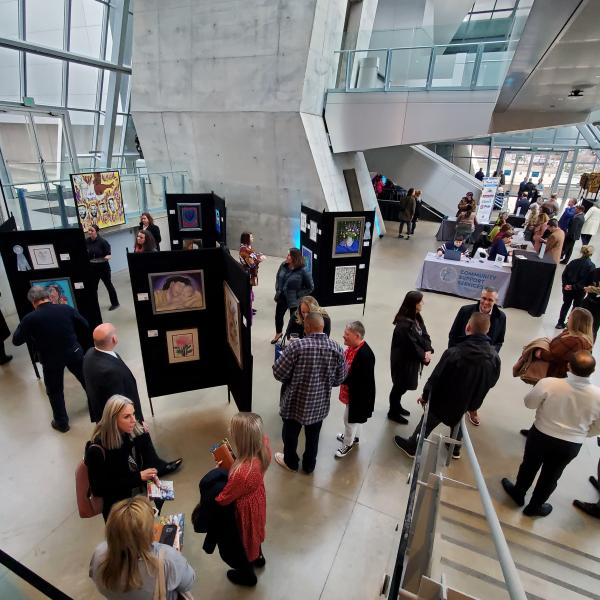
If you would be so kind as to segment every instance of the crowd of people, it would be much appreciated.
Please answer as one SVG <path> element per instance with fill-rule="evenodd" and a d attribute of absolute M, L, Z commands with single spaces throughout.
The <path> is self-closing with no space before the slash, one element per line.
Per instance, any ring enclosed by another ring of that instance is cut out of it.
<path fill-rule="evenodd" d="M 194 531 L 205 533 L 204 551 L 211 552 L 218 546 L 220 555 L 230 568 L 225 575 L 235 585 L 254 587 L 267 561 L 262 546 L 266 538 L 267 506 L 264 476 L 272 460 L 286 472 L 311 474 L 316 469 L 322 424 L 330 412 L 333 389 L 339 387 L 339 401 L 345 408 L 334 459 L 341 460 L 359 446 L 363 427 L 374 414 L 376 393 L 375 354 L 367 342 L 365 325 L 357 320 L 346 323 L 341 344 L 331 338 L 332 319 L 312 295 L 314 285 L 299 248 L 291 248 L 275 274 L 275 334 L 271 343 L 281 346 L 272 367 L 273 378 L 281 383 L 279 414 L 282 420 L 281 451 L 273 453 L 260 416 L 252 412 L 234 414 L 228 431 L 234 454 L 230 467 L 219 462 L 200 480 L 201 499 L 191 515 Z M 154 540 L 154 519 L 163 502 L 156 500 L 154 508 L 145 496 L 146 484 L 177 472 L 184 459 L 167 460 L 159 457 L 143 415 L 136 378 L 116 351 L 119 341 L 115 326 L 105 322 L 92 331 L 93 346 L 85 353 L 79 341 L 81 332 L 90 329 L 86 320 L 71 306 L 52 303 L 49 289 L 33 286 L 27 296 L 34 310 L 22 319 L 13 336 L 14 345 L 31 344 L 39 354 L 53 418 L 50 426 L 63 433 L 69 432 L 69 418 L 65 407 L 63 378 L 65 366 L 77 378 L 86 393 L 92 429 L 84 457 L 92 496 L 102 499 L 102 515 L 106 523 L 106 540 L 95 549 L 90 565 L 90 575 L 101 594 L 112 599 L 156 598 L 190 598 L 196 573 L 180 551 Z M 589 381 L 596 367 L 592 350 L 600 322 L 600 270 L 592 263 L 593 248 L 585 243 L 578 258 L 569 262 L 575 242 L 581 235 L 587 219 L 576 204 L 569 204 L 570 217 L 560 219 L 536 199 L 527 209 L 525 224 L 534 243 L 544 241 L 548 255 L 568 263 L 562 274 L 563 300 L 555 338 L 533 340 L 530 352 L 519 365 L 537 363 L 539 377 L 524 400 L 526 407 L 536 411 L 533 424 L 520 432 L 527 437 L 523 458 L 514 483 L 506 477 L 501 482 L 506 493 L 530 517 L 545 517 L 553 510 L 549 500 L 566 466 L 577 456 L 586 437 L 600 435 L 600 389 Z M 474 427 L 482 426 L 479 410 L 501 375 L 500 353 L 505 340 L 507 317 L 497 304 L 498 292 L 492 287 L 483 287 L 479 300 L 460 307 L 449 328 L 447 346 L 421 389 L 417 402 L 425 411 L 411 435 L 394 435 L 393 442 L 407 457 L 415 457 L 420 434 L 427 438 L 438 425 L 445 424 L 459 444 L 453 446 L 452 458 L 460 459 L 461 421 L 464 415 Z M 391 387 L 387 419 L 400 425 L 407 425 L 410 411 L 403 399 L 408 391 L 419 389 L 422 372 L 430 367 L 435 352 L 425 321 L 425 299 L 422 291 L 407 292 L 393 320 L 390 360 Z M 120 305 L 110 278 L 110 246 L 95 227 L 89 229 L 88 251 L 98 277 L 108 288 L 112 310 Z M 466 240 L 473 236 L 477 203 L 469 193 L 458 204 L 456 239 L 437 248 L 440 255 L 448 251 L 467 252 Z M 253 234 L 242 233 L 238 258 L 255 288 L 264 256 L 253 247 Z M 481 245 L 488 245 L 490 255 L 507 253 L 514 232 L 502 213 Z M 134 251 L 159 251 L 160 232 L 147 212 L 142 217 Z M 406 225 L 406 240 L 414 232 L 420 192 L 410 189 L 401 210 L 400 234 Z M 600 519 L 600 504 L 574 500 L 575 507 Z M 526 497 L 539 471 L 539 477 L 526 507 Z M 298 450 L 300 432 L 304 431 L 304 451 Z M 590 475 L 590 481 L 598 490 L 598 478 Z"/>

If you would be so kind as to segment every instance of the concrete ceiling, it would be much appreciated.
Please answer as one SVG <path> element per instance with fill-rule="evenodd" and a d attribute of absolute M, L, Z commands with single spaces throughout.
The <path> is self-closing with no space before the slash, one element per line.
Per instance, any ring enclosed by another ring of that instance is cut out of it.
<path fill-rule="evenodd" d="M 596 0 L 536 0 L 530 14 L 510 69 L 500 94 L 495 111 L 589 112 L 600 106 L 600 2 Z M 568 95 L 575 88 L 583 89 L 583 97 L 573 98 Z"/>

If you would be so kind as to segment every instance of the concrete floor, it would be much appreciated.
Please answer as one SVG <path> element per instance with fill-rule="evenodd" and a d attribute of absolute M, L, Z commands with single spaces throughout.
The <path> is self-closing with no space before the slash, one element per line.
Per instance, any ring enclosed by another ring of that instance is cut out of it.
<path fill-rule="evenodd" d="M 368 341 L 377 355 L 377 410 L 362 432 L 360 447 L 340 462 L 334 459 L 336 433 L 342 430 L 343 409 L 334 391 L 331 411 L 323 426 L 317 468 L 312 476 L 286 472 L 273 462 L 266 475 L 267 515 L 266 566 L 254 591 L 236 588 L 225 579 L 226 567 L 216 555 L 206 555 L 202 549 L 203 537 L 187 528 L 183 552 L 197 572 L 195 598 L 334 599 L 377 599 L 385 573 L 390 573 L 398 542 L 396 527 L 404 515 L 411 463 L 392 443 L 393 433 L 408 434 L 418 422 L 420 410 L 415 403 L 418 391 L 408 393 L 404 404 L 412 411 L 409 426 L 398 426 L 386 420 L 387 398 L 391 385 L 388 362 L 394 315 L 405 293 L 413 288 L 424 254 L 435 247 L 435 224 L 419 223 L 416 236 L 409 241 L 396 239 L 397 224 L 390 222 L 388 236 L 375 244 L 372 255 L 368 299 L 364 316 L 361 306 L 331 307 L 332 336 L 340 342 L 345 322 L 359 318 L 365 323 Z M 50 429 L 51 412 L 41 383 L 36 380 L 24 348 L 8 346 L 15 359 L 0 371 L 2 414 L 0 440 L 4 489 L 0 519 L 0 547 L 75 599 L 100 598 L 88 576 L 89 559 L 96 544 L 103 539 L 103 519 L 81 520 L 76 513 L 73 473 L 91 429 L 83 391 L 69 373 L 65 378 L 67 403 L 72 429 L 66 436 Z M 511 369 L 525 343 L 540 335 L 553 335 L 560 302 L 560 286 L 558 274 L 546 316 L 534 318 L 522 311 L 508 308 L 508 334 L 501 356 L 504 368 L 498 386 L 489 394 L 480 413 L 483 425 L 469 430 L 500 519 L 512 532 L 528 531 L 565 548 L 577 548 L 600 573 L 599 523 L 570 506 L 573 498 L 595 501 L 598 495 L 586 480 L 596 469 L 598 450 L 594 439 L 587 442 L 576 460 L 568 467 L 552 499 L 555 510 L 547 519 L 529 520 L 509 502 L 500 485 L 501 476 L 515 476 L 525 444 L 517 430 L 530 425 L 534 414 L 524 407 L 522 399 L 529 387 L 512 377 Z M 181 471 L 174 476 L 176 499 L 164 510 L 183 511 L 189 516 L 198 499 L 198 480 L 213 466 L 208 448 L 225 434 L 235 407 L 227 404 L 226 388 L 216 388 L 154 399 L 155 419 L 150 418 L 128 275 L 123 271 L 114 276 L 122 306 L 114 313 L 105 312 L 109 302 L 103 287 L 99 299 L 105 316 L 116 324 L 121 340 L 118 350 L 137 376 L 144 408 L 156 445 L 165 458 L 185 457 Z M 280 259 L 270 258 L 262 265 L 256 304 L 258 311 L 253 329 L 254 379 L 254 410 L 262 415 L 275 452 L 281 449 L 278 407 L 279 386 L 272 377 L 273 281 Z M 434 364 L 447 345 L 447 335 L 456 311 L 467 300 L 426 292 L 423 316 L 434 341 Z M 39 598 L 39 594 L 2 569 L 0 573 L 0 598 Z M 480 511 L 476 494 L 451 488 L 445 497 L 467 510 Z M 449 477 L 471 481 L 470 468 L 466 458 L 452 463 Z M 451 582 L 467 591 L 477 592 L 478 579 L 456 572 Z M 543 598 L 599 597 L 565 595 L 563 591 L 541 593 Z"/>

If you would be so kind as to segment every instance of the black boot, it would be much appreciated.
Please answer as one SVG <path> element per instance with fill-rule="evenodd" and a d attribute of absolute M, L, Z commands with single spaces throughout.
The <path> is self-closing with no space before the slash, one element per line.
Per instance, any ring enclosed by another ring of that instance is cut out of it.
<path fill-rule="evenodd" d="M 227 578 L 234 584 L 243 586 L 252 587 L 256 585 L 257 581 L 256 576 L 252 567 L 247 570 L 232 569 L 227 571 Z"/>

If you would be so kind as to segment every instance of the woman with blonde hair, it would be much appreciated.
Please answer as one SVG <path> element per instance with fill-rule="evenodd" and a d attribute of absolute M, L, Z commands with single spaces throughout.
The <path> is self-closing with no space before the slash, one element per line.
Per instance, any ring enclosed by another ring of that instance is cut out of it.
<path fill-rule="evenodd" d="M 262 418 L 255 413 L 243 412 L 233 416 L 230 426 L 230 434 L 236 454 L 236 459 L 229 471 L 228 482 L 223 490 L 216 498 L 216 502 L 222 505 L 227 505 L 235 502 L 235 511 L 238 528 L 247 559 L 247 564 L 227 572 L 228 579 L 233 583 L 246 586 L 254 586 L 257 581 L 254 569 L 264 567 L 266 562 L 262 552 L 261 545 L 265 538 L 266 512 L 266 493 L 264 483 L 264 475 L 270 463 L 271 451 L 268 437 L 264 434 Z"/>
<path fill-rule="evenodd" d="M 313 296 L 303 296 L 300 300 L 296 311 L 291 319 L 286 332 L 286 337 L 296 334 L 300 338 L 304 338 L 304 320 L 307 315 L 312 312 L 317 312 L 323 316 L 324 324 L 324 332 L 329 338 L 331 330 L 331 320 L 327 312 L 323 308 L 319 306 L 318 302 Z"/>
<path fill-rule="evenodd" d="M 539 213 L 534 223 L 533 228 L 532 240 L 534 247 L 535 252 L 539 252 L 541 248 L 542 242 L 545 233 L 548 226 L 549 218 L 546 213 Z"/>
<path fill-rule="evenodd" d="M 536 357 L 549 363 L 547 377 L 567 378 L 567 366 L 570 359 L 575 353 L 584 350 L 591 351 L 593 346 L 593 330 L 592 326 L 593 320 L 592 314 L 585 308 L 578 307 L 573 309 L 569 316 L 566 329 L 550 341 L 549 350 L 536 350 Z"/>
<path fill-rule="evenodd" d="M 144 487 L 147 481 L 158 481 L 158 469 L 164 462 L 157 455 L 149 435 L 137 421 L 134 412 L 134 406 L 131 400 L 121 395 L 114 395 L 106 402 L 101 419 L 97 424 L 92 434 L 91 439 L 86 445 L 85 462 L 88 468 L 91 489 L 94 496 L 103 498 L 103 517 L 107 521 L 112 505 L 139 492 L 145 492 Z"/>
<path fill-rule="evenodd" d="M 159 598 L 166 600 L 176 600 L 191 589 L 195 580 L 195 572 L 181 553 L 170 546 L 153 542 L 153 510 L 148 500 L 142 496 L 123 500 L 114 505 L 106 525 L 106 541 L 98 545 L 91 560 L 89 573 L 101 595 L 111 600 L 137 600 Z M 160 587 L 162 592 L 157 594 Z"/>

